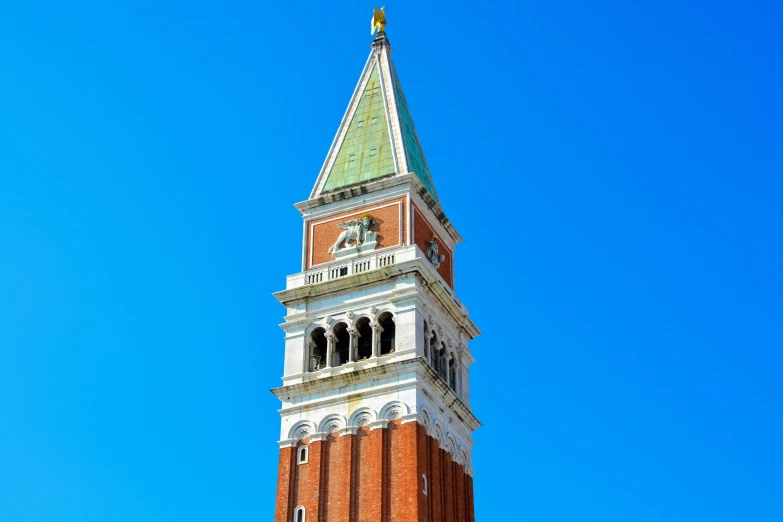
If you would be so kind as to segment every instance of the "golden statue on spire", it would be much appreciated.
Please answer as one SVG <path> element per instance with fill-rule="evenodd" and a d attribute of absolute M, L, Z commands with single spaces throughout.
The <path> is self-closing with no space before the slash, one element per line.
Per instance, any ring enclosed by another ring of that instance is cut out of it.
<path fill-rule="evenodd" d="M 385 14 L 385 4 L 380 10 L 375 6 L 374 11 L 373 17 L 371 20 L 371 33 L 373 36 L 378 29 L 379 34 L 385 32 L 386 21 Z"/>

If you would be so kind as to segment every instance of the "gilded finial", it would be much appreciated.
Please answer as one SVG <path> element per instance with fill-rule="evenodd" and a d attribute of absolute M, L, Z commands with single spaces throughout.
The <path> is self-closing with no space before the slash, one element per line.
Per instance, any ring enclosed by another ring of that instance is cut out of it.
<path fill-rule="evenodd" d="M 376 5 L 373 16 L 371 20 L 371 34 L 374 35 L 377 29 L 379 33 L 385 33 L 386 20 L 385 15 L 385 5 L 379 10 Z"/>

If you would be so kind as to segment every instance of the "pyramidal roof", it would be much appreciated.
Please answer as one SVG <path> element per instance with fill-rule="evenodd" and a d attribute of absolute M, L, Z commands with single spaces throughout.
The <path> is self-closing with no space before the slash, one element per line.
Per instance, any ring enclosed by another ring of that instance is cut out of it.
<path fill-rule="evenodd" d="M 373 42 L 371 52 L 310 197 L 314 199 L 322 194 L 379 178 L 414 173 L 434 200 L 438 201 L 437 193 L 397 74 L 390 56 L 391 48 L 384 33 L 380 33 Z"/>

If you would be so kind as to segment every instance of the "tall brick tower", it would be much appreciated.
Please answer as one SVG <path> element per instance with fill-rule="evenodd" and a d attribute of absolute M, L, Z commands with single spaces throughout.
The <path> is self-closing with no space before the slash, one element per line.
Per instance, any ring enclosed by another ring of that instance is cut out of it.
<path fill-rule="evenodd" d="M 282 403 L 276 522 L 473 522 L 472 433 L 481 425 L 469 408 L 469 367 L 473 360 L 467 343 L 480 334 L 454 291 L 454 246 L 462 240 L 442 208 L 392 60 L 389 41 L 380 30 L 309 199 L 295 205 L 303 217 L 302 272 L 287 277 L 286 289 L 274 295 L 286 308 L 283 386 L 272 390 Z"/>

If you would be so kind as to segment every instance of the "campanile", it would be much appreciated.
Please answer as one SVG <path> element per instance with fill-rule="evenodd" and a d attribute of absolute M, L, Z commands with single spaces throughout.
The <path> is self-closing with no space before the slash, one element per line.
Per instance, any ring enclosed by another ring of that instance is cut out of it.
<path fill-rule="evenodd" d="M 385 33 L 385 12 L 376 10 L 372 23 L 379 32 L 309 198 L 295 205 L 303 217 L 302 271 L 287 277 L 285 289 L 274 295 L 286 307 L 283 385 L 273 391 L 282 402 L 277 496 L 275 522 L 473 522 L 472 432 L 481 425 L 470 409 L 470 341 L 480 334 L 455 292 L 455 247 L 462 239 L 443 210 L 391 57 L 391 48 Z"/>

